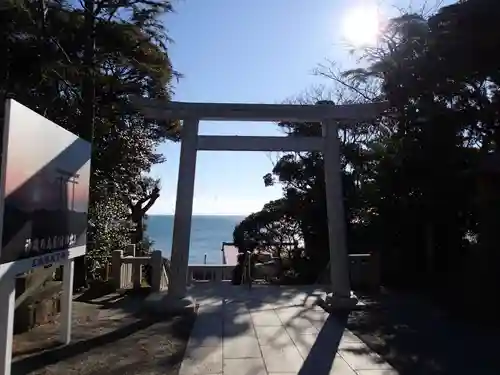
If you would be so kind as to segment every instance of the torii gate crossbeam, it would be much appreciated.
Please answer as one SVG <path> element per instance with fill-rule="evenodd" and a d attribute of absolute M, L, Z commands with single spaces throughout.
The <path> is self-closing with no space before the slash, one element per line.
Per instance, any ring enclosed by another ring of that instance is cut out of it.
<path fill-rule="evenodd" d="M 330 102 L 320 102 L 315 105 L 245 104 L 217 103 L 196 103 L 170 102 L 147 99 L 135 99 L 134 102 L 146 117 L 160 120 L 169 119 L 183 120 L 179 171 L 171 256 L 171 277 L 168 294 L 170 309 L 181 309 L 191 305 L 192 301 L 186 296 L 190 237 L 197 151 L 201 150 L 252 151 L 321 151 L 324 155 L 324 165 L 329 242 L 331 287 L 333 292 L 329 300 L 331 304 L 341 307 L 350 307 L 358 301 L 351 297 L 344 217 L 343 196 L 342 192 L 338 127 L 339 121 L 354 122 L 373 119 L 385 109 L 387 103 L 379 103 L 344 105 L 335 106 Z M 199 120 L 236 121 L 271 121 L 322 122 L 322 137 L 259 137 L 237 136 L 202 136 L 198 134 Z"/>

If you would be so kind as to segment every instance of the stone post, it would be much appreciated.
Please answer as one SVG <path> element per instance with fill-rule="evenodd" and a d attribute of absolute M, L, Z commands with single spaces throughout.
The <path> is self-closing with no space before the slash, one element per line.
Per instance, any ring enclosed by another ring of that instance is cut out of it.
<path fill-rule="evenodd" d="M 121 288 L 122 282 L 121 283 L 122 273 L 121 271 L 122 267 L 122 263 L 123 251 L 121 250 L 114 250 L 112 253 L 112 265 L 111 263 L 112 270 L 112 274 L 113 282 L 116 288 L 119 289 Z"/>
<path fill-rule="evenodd" d="M 137 255 L 136 252 L 136 245 L 134 244 L 130 244 L 126 245 L 124 253 L 125 256 L 131 256 L 133 257 Z"/>
<path fill-rule="evenodd" d="M 138 260 L 133 260 L 132 267 L 132 274 L 133 288 L 135 289 L 139 289 L 141 288 L 142 278 L 142 265 L 140 261 Z"/>
<path fill-rule="evenodd" d="M 151 277 L 152 283 L 151 288 L 153 292 L 159 292 L 161 288 L 161 279 L 163 264 L 163 260 L 162 253 L 160 250 L 156 250 L 151 253 Z"/>

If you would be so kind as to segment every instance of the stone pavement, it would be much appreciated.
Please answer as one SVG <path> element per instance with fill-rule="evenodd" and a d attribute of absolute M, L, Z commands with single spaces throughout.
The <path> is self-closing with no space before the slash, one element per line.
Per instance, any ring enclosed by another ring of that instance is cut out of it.
<path fill-rule="evenodd" d="M 256 286 L 249 291 L 243 286 L 233 286 L 226 284 L 197 284 L 190 292 L 200 304 L 199 312 L 190 337 L 179 375 L 206 375 L 213 374 L 236 375 L 289 375 L 294 374 L 313 375 L 395 375 L 397 372 L 353 334 L 344 328 L 342 318 L 327 314 L 318 306 L 314 304 L 318 296 L 323 295 L 322 291 L 307 287 L 290 287 Z"/>

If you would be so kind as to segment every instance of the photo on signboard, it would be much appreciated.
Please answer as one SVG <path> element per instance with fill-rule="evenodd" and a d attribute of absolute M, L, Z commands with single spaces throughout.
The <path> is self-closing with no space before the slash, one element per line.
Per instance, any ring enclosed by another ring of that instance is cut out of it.
<path fill-rule="evenodd" d="M 91 146 L 88 142 L 14 101 L 9 100 L 3 134 L 2 174 L 3 194 L 2 248 L 0 254 L 0 263 L 7 263 L 22 259 L 35 257 L 74 247 L 86 246 L 86 238 L 89 192 Z"/>

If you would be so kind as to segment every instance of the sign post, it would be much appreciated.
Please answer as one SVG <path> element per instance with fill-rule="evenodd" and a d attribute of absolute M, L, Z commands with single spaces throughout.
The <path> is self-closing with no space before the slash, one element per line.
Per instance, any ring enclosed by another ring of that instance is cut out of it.
<path fill-rule="evenodd" d="M 60 342 L 64 344 L 68 344 L 71 340 L 72 309 L 72 302 L 74 271 L 74 259 L 68 259 L 63 266 L 63 281 L 62 290 L 61 313 L 61 321 Z"/>
<path fill-rule="evenodd" d="M 63 278 L 61 308 L 61 324 L 60 341 L 66 345 L 70 342 L 71 334 L 72 298 L 74 267 L 74 258 L 85 255 L 89 192 L 91 144 L 13 100 L 6 100 L 2 145 L 0 188 L 0 306 L 0 374 L 11 375 L 13 329 L 15 305 L 15 278 L 21 274 L 43 267 L 63 264 Z"/>
<path fill-rule="evenodd" d="M 10 375 L 11 371 L 12 349 L 13 329 L 15 305 L 15 278 L 1 279 L 0 286 L 0 302 L 3 306 L 0 310 L 0 345 L 1 349 L 0 356 L 0 370 L 5 374 Z"/>

